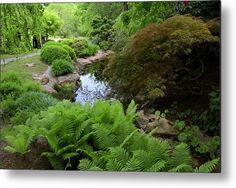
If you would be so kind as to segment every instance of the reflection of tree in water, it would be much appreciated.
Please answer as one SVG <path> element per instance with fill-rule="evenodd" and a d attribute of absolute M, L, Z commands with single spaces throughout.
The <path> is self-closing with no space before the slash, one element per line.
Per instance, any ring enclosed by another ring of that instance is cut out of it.
<path fill-rule="evenodd" d="M 82 104 L 83 104 L 88 101 L 88 103 L 89 101 L 92 105 L 96 99 L 108 99 L 108 96 L 107 96 L 110 92 L 111 90 L 107 83 L 100 81 L 97 80 L 94 75 L 88 74 L 86 75 L 85 75 L 81 78 L 82 82 L 82 83 L 81 87 L 77 90 L 76 95 L 76 101 L 81 103 Z"/>

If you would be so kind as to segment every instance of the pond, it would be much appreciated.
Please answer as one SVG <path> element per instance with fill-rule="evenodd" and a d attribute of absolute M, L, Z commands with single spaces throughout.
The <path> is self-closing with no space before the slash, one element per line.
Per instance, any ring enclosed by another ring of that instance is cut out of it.
<path fill-rule="evenodd" d="M 111 91 L 111 89 L 106 81 L 99 80 L 95 77 L 93 73 L 88 73 L 80 76 L 81 85 L 76 92 L 75 101 L 81 103 L 82 105 L 88 102 L 91 104 L 92 104 L 98 99 L 107 99 L 105 100 L 112 99 L 108 96 Z"/>

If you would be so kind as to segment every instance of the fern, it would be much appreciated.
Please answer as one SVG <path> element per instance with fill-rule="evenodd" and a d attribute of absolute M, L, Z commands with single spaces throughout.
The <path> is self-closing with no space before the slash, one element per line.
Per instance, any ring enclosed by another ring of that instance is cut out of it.
<path fill-rule="evenodd" d="M 189 149 L 187 144 L 182 143 L 176 146 L 175 147 L 171 157 L 169 161 L 168 162 L 168 167 L 171 169 L 183 164 L 188 165 L 192 164 L 191 163 L 192 158 L 190 154 Z"/>
<path fill-rule="evenodd" d="M 162 160 L 159 161 L 154 164 L 148 169 L 146 170 L 149 172 L 160 172 L 165 166 L 166 162 Z"/>
<path fill-rule="evenodd" d="M 82 171 L 102 171 L 102 169 L 95 165 L 94 164 L 93 162 L 87 159 L 83 159 L 79 161 L 78 169 Z"/>
<path fill-rule="evenodd" d="M 179 165 L 176 167 L 169 170 L 169 172 L 192 172 L 193 169 L 192 166 L 188 165 L 184 163 L 180 165 Z"/>
<path fill-rule="evenodd" d="M 194 169 L 194 172 L 199 173 L 207 173 L 211 172 L 215 169 L 219 162 L 219 158 L 215 159 L 214 159 L 203 164 L 199 167 Z"/>

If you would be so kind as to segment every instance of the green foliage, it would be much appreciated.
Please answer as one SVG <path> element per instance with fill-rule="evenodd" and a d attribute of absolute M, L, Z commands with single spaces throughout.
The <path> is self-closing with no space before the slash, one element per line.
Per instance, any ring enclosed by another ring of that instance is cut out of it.
<path fill-rule="evenodd" d="M 218 136 L 208 137 L 210 136 L 204 135 L 204 134 L 199 128 L 198 126 L 192 126 L 188 127 L 180 126 L 180 122 L 183 124 L 185 123 L 183 121 L 177 121 L 175 124 L 175 128 L 182 131 L 180 133 L 178 136 L 178 140 L 181 142 L 183 142 L 189 144 L 194 150 L 196 152 L 200 155 L 206 158 L 209 158 L 214 159 L 218 155 L 218 151 L 220 144 L 220 137 Z"/>
<path fill-rule="evenodd" d="M 69 53 L 71 59 L 74 60 L 76 59 L 76 55 L 74 50 L 70 47 L 68 45 L 64 45 L 63 43 L 62 47 Z"/>
<path fill-rule="evenodd" d="M 67 60 L 67 61 L 71 61 L 70 55 L 69 54 L 64 48 L 60 46 L 50 45 L 51 46 L 46 46 L 46 47 L 42 49 L 41 53 L 41 57 L 42 61 L 46 62 L 47 64 L 51 65 L 53 61 L 60 59 Z"/>
<path fill-rule="evenodd" d="M 94 17 L 91 24 L 93 29 L 91 33 L 92 41 L 100 46 L 102 49 L 107 50 L 110 46 L 109 42 L 108 41 L 112 33 L 112 25 L 114 24 L 112 20 L 107 18 L 108 17 L 95 16 L 97 17 Z"/>
<path fill-rule="evenodd" d="M 39 114 L 28 120 L 25 125 L 15 129 L 8 133 L 6 138 L 8 145 L 6 150 L 14 153 L 17 152 L 23 154 L 27 152 L 30 143 L 39 136 L 45 138 L 50 146 L 49 150 L 42 153 L 42 155 L 47 157 L 55 169 L 73 169 L 99 171 L 103 170 L 114 171 L 148 171 L 157 172 L 161 171 L 182 172 L 192 172 L 191 157 L 187 144 L 182 144 L 176 145 L 173 149 L 167 142 L 139 132 L 133 125 L 134 119 L 136 115 L 136 106 L 133 100 L 124 113 L 122 105 L 119 101 L 114 100 L 111 104 L 107 101 L 97 100 L 92 107 L 87 102 L 84 106 L 66 101 L 60 102 L 55 106 L 51 107 L 46 111 Z M 211 164 L 207 164 L 194 170 L 208 169 L 209 171 L 214 169 L 217 162 L 216 160 Z M 15 143 L 14 137 L 21 139 L 19 148 Z"/>
<path fill-rule="evenodd" d="M 1 43 L 1 47 L 0 52 L 3 53 L 14 54 L 32 50 L 32 44 L 31 37 L 36 37 L 39 42 L 42 34 L 44 33 L 43 19 L 43 15 L 44 7 L 42 4 L 1 4 L 0 7 L 1 13 L 0 26 L 1 28 L 0 33 L 1 39 L 2 37 Z"/>
<path fill-rule="evenodd" d="M 73 101 L 74 99 L 74 93 L 76 88 L 76 84 L 72 83 L 67 83 L 62 85 L 56 84 L 54 85 L 54 89 L 58 92 L 53 95 L 60 100 L 66 99 L 69 100 Z"/>
<path fill-rule="evenodd" d="M 75 40 L 74 40 L 72 44 L 71 45 L 71 46 L 74 50 L 77 56 L 81 58 L 83 57 L 95 55 L 99 49 L 99 46 L 96 45 L 88 41 L 87 39 L 83 38 L 79 38 Z"/>
<path fill-rule="evenodd" d="M 134 33 L 143 28 L 147 25 L 151 23 L 160 23 L 166 19 L 176 14 L 175 7 L 176 3 L 174 2 L 136 2 L 134 3 L 130 2 L 128 3 L 129 9 L 128 11 L 123 11 L 119 16 L 117 19 L 115 25 L 114 23 L 114 28 L 116 31 L 123 32 L 130 36 Z"/>
<path fill-rule="evenodd" d="M 193 54 L 200 54 L 199 49 L 204 48 L 204 54 L 211 54 L 213 59 L 217 57 L 218 52 L 212 53 L 209 52 L 212 47 L 217 49 L 218 38 L 212 35 L 208 29 L 207 24 L 201 20 L 190 16 L 176 16 L 169 18 L 160 24 L 150 24 L 133 35 L 129 43 L 119 52 L 115 54 L 104 71 L 104 74 L 108 79 L 113 88 L 122 96 L 129 98 L 135 97 L 135 101 L 142 102 L 148 99 L 151 100 L 169 95 L 177 94 L 181 91 L 175 88 L 186 88 L 185 91 L 189 93 L 189 86 L 196 82 L 203 85 L 205 82 L 197 78 L 207 73 L 207 69 L 202 70 L 201 60 L 204 62 L 204 66 L 210 65 L 208 63 L 208 59 L 199 59 L 199 55 L 195 58 L 193 58 Z M 176 71 L 181 67 L 187 70 L 182 72 Z M 210 88 L 204 88 L 204 95 Z M 205 49 L 206 44 L 209 44 L 209 48 Z M 190 56 L 193 62 L 189 62 Z M 198 59 L 196 62 L 192 59 Z M 200 56 L 205 58 L 207 56 Z"/>
<path fill-rule="evenodd" d="M 61 18 L 58 16 L 57 12 L 51 10 L 45 9 L 44 13 L 43 17 L 44 15 L 44 26 L 47 37 L 50 35 L 52 35 L 53 36 L 58 29 L 59 31 L 60 25 L 61 27 L 62 22 Z"/>
<path fill-rule="evenodd" d="M 216 90 L 209 93 L 209 108 L 202 113 L 198 116 L 193 119 L 193 121 L 194 123 L 199 125 L 203 130 L 211 134 L 215 135 L 219 135 L 220 129 L 220 91 L 218 90 Z"/>
<path fill-rule="evenodd" d="M 28 118 L 33 116 L 34 114 L 39 112 L 42 110 L 46 110 L 49 106 L 53 105 L 58 101 L 54 99 L 54 98 L 47 94 L 43 93 L 40 92 L 41 88 L 39 83 L 32 82 L 28 82 L 22 83 L 19 79 L 15 74 L 9 74 L 5 73 L 2 79 L 1 88 L 2 111 L 4 120 L 10 121 L 9 122 L 13 125 L 17 125 L 25 123 L 25 122 Z"/>
<path fill-rule="evenodd" d="M 60 42 L 49 41 L 47 42 L 43 45 L 42 49 L 43 51 L 46 47 L 51 46 L 57 46 L 61 47 L 67 51 L 70 56 L 71 59 L 74 60 L 76 59 L 76 55 L 74 51 L 69 45 L 65 44 L 61 43 L 63 42 L 58 43 Z"/>
<path fill-rule="evenodd" d="M 21 86 L 22 85 L 14 82 L 3 82 L 2 84 L 1 82 L 0 91 L 1 95 L 0 96 L 1 99 L 5 99 L 8 96 L 13 96 L 11 97 L 16 98 L 22 94 L 24 90 L 23 89 Z"/>
<path fill-rule="evenodd" d="M 194 172 L 199 173 L 207 173 L 211 172 L 217 167 L 219 160 L 219 158 L 215 159 L 211 160 L 213 161 L 206 162 L 206 163 L 201 165 L 200 167 L 195 169 Z"/>
<path fill-rule="evenodd" d="M 98 51 L 100 49 L 98 45 L 94 44 L 89 42 L 87 48 L 85 48 L 85 49 L 81 51 L 81 55 L 80 56 L 82 57 L 91 56 L 95 55 Z"/>
<path fill-rule="evenodd" d="M 58 76 L 63 75 L 68 73 L 72 73 L 74 69 L 74 68 L 73 64 L 69 61 L 63 59 L 60 59 L 53 61 L 52 66 L 52 73 L 54 76 Z"/>
<path fill-rule="evenodd" d="M 78 36 L 78 29 L 79 24 L 78 20 L 78 16 L 75 15 L 76 8 L 76 4 L 74 3 L 50 3 L 45 9 L 45 13 L 46 11 L 52 14 L 56 14 L 57 19 L 56 17 L 57 22 L 59 22 L 59 26 L 55 30 L 55 35 L 60 36 L 64 37 L 62 38 L 69 37 L 74 37 Z"/>

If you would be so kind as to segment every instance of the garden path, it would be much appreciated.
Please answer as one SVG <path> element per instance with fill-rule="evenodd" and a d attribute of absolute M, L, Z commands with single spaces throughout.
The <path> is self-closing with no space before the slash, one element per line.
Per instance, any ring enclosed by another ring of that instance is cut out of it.
<path fill-rule="evenodd" d="M 20 55 L 16 55 L 16 57 L 5 58 L 1 58 L 1 65 L 4 65 L 9 63 L 12 62 L 22 59 L 33 57 L 41 54 L 39 53 L 41 52 L 32 52 L 32 53 Z"/>

